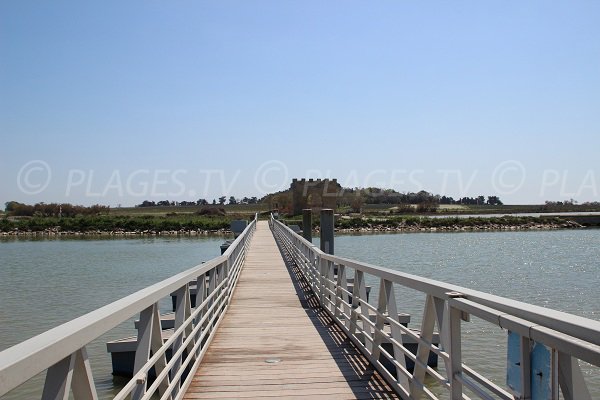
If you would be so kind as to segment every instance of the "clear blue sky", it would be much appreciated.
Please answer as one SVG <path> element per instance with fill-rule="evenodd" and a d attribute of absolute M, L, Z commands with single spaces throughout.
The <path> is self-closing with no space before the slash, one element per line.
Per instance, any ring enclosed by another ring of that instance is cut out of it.
<path fill-rule="evenodd" d="M 438 2 L 396 1 L 361 2 L 349 1 L 60 1 L 44 2 L 0 1 L 0 201 L 93 203 L 132 205 L 147 199 L 194 200 L 221 196 L 256 196 L 287 187 L 293 177 L 333 177 L 350 187 L 385 186 L 404 192 L 422 190 L 453 196 L 499 195 L 507 203 L 535 203 L 572 198 L 581 201 L 600 201 L 600 1 L 497 1 L 442 1 Z"/>

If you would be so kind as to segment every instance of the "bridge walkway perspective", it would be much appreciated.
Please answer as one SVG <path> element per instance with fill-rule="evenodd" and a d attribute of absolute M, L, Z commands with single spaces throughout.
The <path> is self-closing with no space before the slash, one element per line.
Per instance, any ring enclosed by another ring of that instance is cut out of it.
<path fill-rule="evenodd" d="M 256 231 L 251 242 L 243 270 L 227 312 L 184 398 L 190 399 L 245 398 L 305 398 L 309 397 L 345 399 L 358 398 L 398 398 L 379 374 L 320 306 L 298 270 L 290 263 L 286 263 L 269 227 L 267 221 L 258 221 Z"/>
<path fill-rule="evenodd" d="M 0 356 L 0 398 L 10 392 L 10 398 L 39 398 L 43 400 L 96 399 L 112 396 L 116 400 L 251 398 L 338 398 L 468 399 L 472 398 L 512 400 L 516 398 L 582 400 L 600 399 L 600 321 L 326 253 L 273 216 L 268 223 L 255 217 L 223 254 L 1 351 Z M 96 377 L 88 348 L 95 350 L 93 342 L 136 317 L 134 350 L 124 359 L 131 368 L 131 378 L 116 392 L 106 393 L 106 371 Z M 328 249 L 325 232 L 333 230 L 333 213 L 324 209 L 321 218 L 323 246 Z M 161 314 L 166 299 L 174 312 Z M 418 320 L 408 327 L 407 310 Z M 469 349 L 473 345 L 481 346 L 474 358 Z"/>

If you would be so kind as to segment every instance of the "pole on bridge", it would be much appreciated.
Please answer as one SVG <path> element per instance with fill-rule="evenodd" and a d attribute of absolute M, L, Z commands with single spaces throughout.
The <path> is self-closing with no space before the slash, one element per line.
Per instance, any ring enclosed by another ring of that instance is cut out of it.
<path fill-rule="evenodd" d="M 303 231 L 303 236 L 307 241 L 312 242 L 312 210 L 310 209 L 303 209 L 303 221 L 302 225 Z"/>
<path fill-rule="evenodd" d="M 320 215 L 320 247 L 321 251 L 330 254 L 334 254 L 334 213 L 332 209 L 322 209 Z"/>

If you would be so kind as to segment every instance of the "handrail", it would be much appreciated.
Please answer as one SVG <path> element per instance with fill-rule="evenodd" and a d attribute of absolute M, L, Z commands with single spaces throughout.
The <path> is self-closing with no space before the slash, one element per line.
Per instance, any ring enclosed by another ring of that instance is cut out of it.
<path fill-rule="evenodd" d="M 173 293 L 179 293 L 176 312 L 176 339 L 168 341 L 169 345 L 190 338 L 192 330 L 205 331 L 201 335 L 213 334 L 226 309 L 239 275 L 250 240 L 256 228 L 257 215 L 222 255 L 143 289 L 0 352 L 0 396 L 12 390 L 41 372 L 48 370 L 43 398 L 51 398 L 72 388 L 75 397 L 97 397 L 85 348 L 90 342 L 140 312 L 140 323 L 134 375 L 139 379 L 139 371 L 149 371 L 156 364 L 145 365 L 150 358 L 150 352 L 166 354 L 166 348 L 162 343 L 158 317 L 158 302 Z M 191 310 L 189 284 L 192 280 L 197 282 L 197 305 L 193 315 Z M 138 382 L 135 386 L 138 392 L 134 397 L 140 397 L 145 394 L 145 384 Z M 208 343 L 192 340 L 198 351 L 206 348 Z M 174 398 L 186 382 L 181 382 L 173 392 Z M 138 354 L 148 351 L 143 361 Z M 55 388 L 57 379 L 64 386 Z M 203 313 L 211 318 L 198 318 Z M 142 335 L 147 329 L 149 337 Z M 194 356 L 204 355 L 199 352 Z M 178 371 L 172 370 L 174 376 Z"/>
<path fill-rule="evenodd" d="M 545 383 L 551 386 L 552 398 L 558 398 L 559 387 L 566 399 L 591 399 L 578 360 L 600 367 L 600 322 L 502 297 L 325 253 L 281 222 L 271 217 L 270 224 L 276 238 L 300 270 L 324 309 L 379 371 L 389 384 L 404 398 L 438 398 L 425 386 L 425 376 L 429 375 L 444 388 L 448 389 L 453 399 L 466 398 L 464 388 L 481 398 L 531 398 L 531 393 L 536 391 L 538 382 L 532 379 L 530 347 L 542 344 L 552 360 L 551 373 Z M 513 362 L 515 369 L 511 370 L 505 387 L 493 382 L 461 362 L 461 321 L 470 321 L 470 314 L 509 331 L 509 351 L 516 349 L 516 353 L 507 355 L 509 363 Z M 426 295 L 420 331 L 412 331 L 400 324 L 393 316 L 399 313 L 395 290 L 397 286 L 413 289 Z M 380 281 L 379 296 L 375 306 L 368 302 L 365 276 L 373 277 Z M 426 365 L 430 351 L 443 358 L 446 376 Z M 412 354 L 403 344 L 403 335 L 418 340 L 418 350 Z M 432 342 L 436 324 L 439 332 L 439 346 Z M 405 365 L 409 359 L 416 364 L 411 373 Z"/>

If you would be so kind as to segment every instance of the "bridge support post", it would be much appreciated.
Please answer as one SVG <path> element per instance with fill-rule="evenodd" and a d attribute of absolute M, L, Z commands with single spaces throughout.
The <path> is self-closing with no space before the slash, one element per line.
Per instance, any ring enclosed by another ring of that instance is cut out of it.
<path fill-rule="evenodd" d="M 334 254 L 334 213 L 332 209 L 322 209 L 320 215 L 320 250 L 328 254 Z"/>
<path fill-rule="evenodd" d="M 303 222 L 302 226 L 303 230 L 303 236 L 307 241 L 312 242 L 312 210 L 310 209 L 303 209 Z"/>

